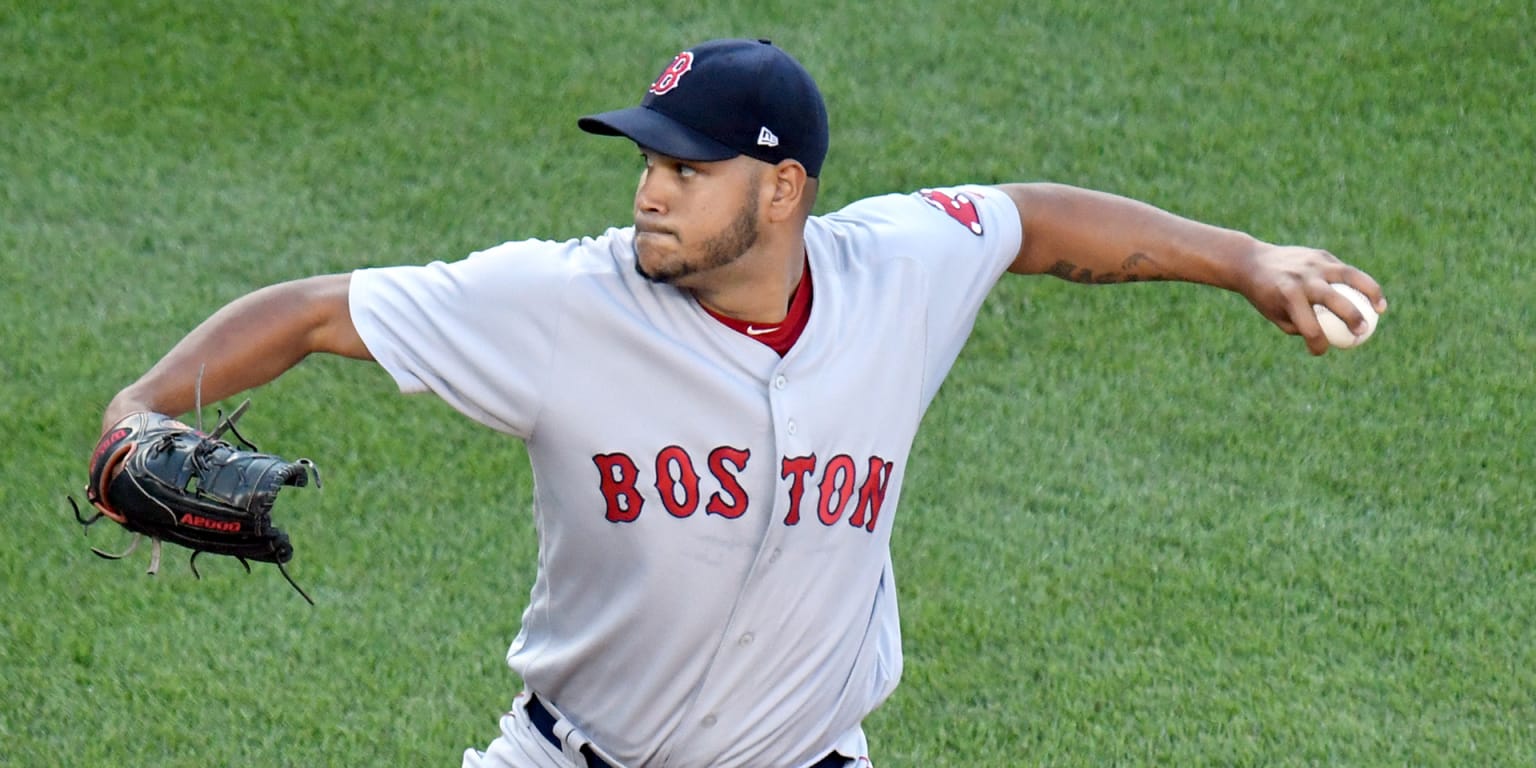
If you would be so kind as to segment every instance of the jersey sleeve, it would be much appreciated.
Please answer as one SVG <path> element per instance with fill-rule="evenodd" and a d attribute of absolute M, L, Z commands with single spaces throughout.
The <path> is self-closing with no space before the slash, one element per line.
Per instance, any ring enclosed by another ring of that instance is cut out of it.
<path fill-rule="evenodd" d="M 390 374 L 403 393 L 432 392 L 465 415 L 489 427 L 525 438 L 530 435 L 545 397 L 543 377 L 553 353 L 575 242 L 523 241 L 503 244 L 454 262 L 357 270 L 353 274 L 349 296 L 351 318 L 370 353 Z"/>
<path fill-rule="evenodd" d="M 1016 258 L 1022 244 L 1022 229 L 1017 208 L 1008 194 L 993 187 L 969 185 L 952 187 L 924 189 L 905 195 L 889 195 L 862 201 L 844 210 L 876 222 L 883 257 L 914 262 L 925 279 L 924 305 L 926 336 L 923 396 L 924 408 L 930 403 L 969 336 L 982 303 L 1001 276 Z"/>

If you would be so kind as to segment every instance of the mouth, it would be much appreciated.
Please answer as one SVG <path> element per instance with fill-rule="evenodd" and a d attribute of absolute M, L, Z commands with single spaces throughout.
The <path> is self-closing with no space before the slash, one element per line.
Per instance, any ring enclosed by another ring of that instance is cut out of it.
<path fill-rule="evenodd" d="M 676 238 L 677 234 L 674 230 L 654 222 L 642 220 L 637 216 L 635 223 L 635 231 L 637 235 L 661 235 L 670 236 Z"/>
<path fill-rule="evenodd" d="M 663 258 L 678 251 L 682 245 L 681 239 L 671 231 L 653 228 L 637 229 L 633 241 L 633 245 L 637 258 L 642 261 L 651 262 Z"/>

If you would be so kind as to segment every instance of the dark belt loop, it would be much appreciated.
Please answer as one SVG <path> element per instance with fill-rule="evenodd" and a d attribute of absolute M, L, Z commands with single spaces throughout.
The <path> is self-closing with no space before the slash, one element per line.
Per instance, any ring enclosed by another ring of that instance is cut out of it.
<path fill-rule="evenodd" d="M 536 694 L 530 693 L 526 709 L 535 728 L 546 740 L 558 749 L 564 751 L 564 744 L 554 731 L 557 719 L 538 698 Z M 596 755 L 590 746 L 584 745 L 580 751 L 585 761 L 587 768 L 616 768 L 609 763 Z"/>

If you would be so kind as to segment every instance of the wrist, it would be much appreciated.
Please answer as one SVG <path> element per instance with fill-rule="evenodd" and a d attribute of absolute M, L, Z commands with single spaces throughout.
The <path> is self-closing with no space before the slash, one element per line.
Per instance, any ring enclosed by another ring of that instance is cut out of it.
<path fill-rule="evenodd" d="M 1246 296 L 1250 295 L 1262 262 L 1261 253 L 1270 245 L 1246 233 L 1234 232 L 1232 242 L 1228 247 L 1226 257 L 1221 260 L 1223 267 L 1214 285 Z"/>
<path fill-rule="evenodd" d="M 157 413 L 156 409 L 134 397 L 126 389 L 114 397 L 105 410 L 102 417 L 101 432 L 105 433 L 112 428 L 132 415 L 140 413 Z"/>

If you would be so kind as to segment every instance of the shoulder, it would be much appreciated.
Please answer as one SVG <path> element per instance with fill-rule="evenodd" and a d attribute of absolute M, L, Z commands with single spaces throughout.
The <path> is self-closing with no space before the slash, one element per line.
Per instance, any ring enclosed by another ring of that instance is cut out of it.
<path fill-rule="evenodd" d="M 354 294 L 376 284 L 409 284 L 468 293 L 503 292 L 549 288 L 552 282 L 564 282 L 584 274 L 622 274 L 622 269 L 633 269 L 624 262 L 632 260 L 632 228 L 613 228 L 600 235 L 559 241 L 536 239 L 510 241 L 477 251 L 455 261 L 434 261 L 425 264 L 364 268 L 354 272 Z"/>
<path fill-rule="evenodd" d="M 613 228 L 597 236 L 577 238 L 562 241 L 533 239 L 506 242 L 471 254 L 457 264 L 460 268 L 474 272 L 490 271 L 526 275 L 570 276 L 616 272 L 628 266 L 625 262 L 632 261 L 633 228 Z"/>
<path fill-rule="evenodd" d="M 892 193 L 858 200 L 839 210 L 810 220 L 807 227 L 808 236 L 829 247 L 859 252 L 866 258 L 885 258 L 920 257 L 926 253 L 990 245 L 1017 250 L 1021 230 L 1017 207 L 1005 192 L 995 187 L 966 184 L 946 187 L 925 187 L 906 193 Z"/>
<path fill-rule="evenodd" d="M 618 307 L 634 304 L 643 288 L 635 287 L 631 229 L 610 229 L 601 235 L 561 241 L 527 240 L 507 242 L 475 252 L 457 261 L 362 269 L 352 272 L 348 299 L 354 319 L 377 316 L 379 322 L 403 322 L 443 327 L 482 328 L 493 334 L 526 322 L 531 317 L 541 318 L 540 322 L 553 322 L 575 307 Z"/>

